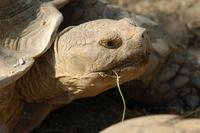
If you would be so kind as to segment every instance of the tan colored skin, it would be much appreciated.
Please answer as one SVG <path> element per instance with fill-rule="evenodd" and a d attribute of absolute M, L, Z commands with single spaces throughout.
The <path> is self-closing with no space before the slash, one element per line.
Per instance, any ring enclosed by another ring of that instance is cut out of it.
<path fill-rule="evenodd" d="M 115 78 L 107 76 L 103 77 L 102 75 L 107 72 L 111 72 L 116 67 L 116 71 L 121 71 L 119 73 L 121 77 L 121 82 L 125 82 L 128 80 L 138 77 L 144 70 L 148 57 L 149 45 L 149 40 L 143 28 L 137 27 L 131 24 L 126 19 L 118 21 L 106 20 L 101 20 L 95 21 L 75 27 L 69 30 L 64 31 L 60 33 L 55 42 L 54 49 L 50 49 L 45 55 L 38 59 L 33 68 L 34 73 L 39 73 L 41 74 L 26 74 L 23 78 L 18 81 L 17 85 L 20 89 L 20 93 L 28 102 L 38 101 L 42 101 L 53 98 L 63 91 L 68 92 L 73 99 L 83 97 L 94 96 L 104 90 L 115 86 Z M 35 76 L 36 76 L 37 84 L 29 80 Z M 43 88 L 38 88 L 39 82 L 42 80 Z M 130 63 L 130 68 L 122 67 L 128 63 Z M 109 42 L 114 46 L 107 46 Z M 145 38 L 142 38 L 142 33 Z M 38 72 L 36 67 L 39 67 Z M 37 79 L 41 77 L 41 80 Z M 32 87 L 35 90 L 31 90 Z"/>
<path fill-rule="evenodd" d="M 122 83 L 138 77 L 144 72 L 148 59 L 150 43 L 148 36 L 144 28 L 134 26 L 129 19 L 123 19 L 118 21 L 103 19 L 105 20 L 98 20 L 87 23 L 71 28 L 66 29 L 58 35 L 52 47 L 42 56 L 37 59 L 30 71 L 17 81 L 15 88 L 15 93 L 12 97 L 8 107 L 2 107 L 7 112 L 3 113 L 3 120 L 10 133 L 12 129 L 16 133 L 23 133 L 31 131 L 36 126 L 45 118 L 48 113 L 54 109 L 71 102 L 72 100 L 87 97 L 94 96 L 116 85 L 116 79 L 112 74 L 112 70 L 117 71 L 120 77 L 120 83 Z M 21 115 L 16 115 L 15 111 L 17 111 L 17 114 L 21 112 Z M 9 94 L 14 91 L 11 90 L 7 93 Z M 23 107 L 23 112 L 19 109 Z M 13 112 L 14 108 L 17 109 Z M 16 103 L 13 106 L 12 103 Z"/>

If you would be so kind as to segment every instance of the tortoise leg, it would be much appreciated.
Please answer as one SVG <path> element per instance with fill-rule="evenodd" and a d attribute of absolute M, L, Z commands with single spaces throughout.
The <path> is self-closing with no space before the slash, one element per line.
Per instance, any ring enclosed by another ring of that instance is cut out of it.
<path fill-rule="evenodd" d="M 19 120 L 19 121 L 13 130 L 13 133 L 27 133 L 29 132 L 39 125 L 46 117 L 50 112 L 51 111 L 53 106 L 49 104 L 41 103 L 32 103 L 28 104 L 25 104 L 24 109 L 23 107 L 23 112 Z"/>

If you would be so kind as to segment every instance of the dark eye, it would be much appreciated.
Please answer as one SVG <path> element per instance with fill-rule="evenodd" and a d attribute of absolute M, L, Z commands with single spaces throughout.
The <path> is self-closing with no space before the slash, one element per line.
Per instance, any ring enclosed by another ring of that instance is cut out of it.
<path fill-rule="evenodd" d="M 120 38 L 116 38 L 114 39 L 101 40 L 100 43 L 99 41 L 100 45 L 101 45 L 105 47 L 105 48 L 114 49 L 119 48 L 122 44 L 122 40 Z"/>

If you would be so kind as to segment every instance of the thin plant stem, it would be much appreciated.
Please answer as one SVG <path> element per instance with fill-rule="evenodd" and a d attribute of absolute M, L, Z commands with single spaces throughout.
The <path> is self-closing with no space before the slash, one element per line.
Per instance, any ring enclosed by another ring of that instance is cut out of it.
<path fill-rule="evenodd" d="M 123 104 L 123 111 L 121 121 L 122 123 L 124 121 L 126 113 L 126 102 L 124 98 L 123 94 L 120 87 L 119 80 L 120 78 L 116 71 L 113 70 L 114 74 L 116 75 L 116 79 L 117 87 L 121 97 Z"/>

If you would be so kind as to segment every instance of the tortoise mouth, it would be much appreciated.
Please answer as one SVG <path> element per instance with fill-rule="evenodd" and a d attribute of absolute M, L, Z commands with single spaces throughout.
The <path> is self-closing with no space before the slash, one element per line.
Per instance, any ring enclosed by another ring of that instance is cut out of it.
<path fill-rule="evenodd" d="M 128 58 L 127 59 L 123 61 L 119 64 L 112 68 L 112 70 L 117 70 L 115 71 L 119 70 L 118 71 L 132 67 L 137 68 L 145 65 L 149 62 L 148 61 L 149 56 L 145 54 L 142 54 Z"/>
<path fill-rule="evenodd" d="M 121 61 L 112 67 L 109 68 L 96 71 L 94 71 L 94 73 L 98 72 L 99 73 L 112 73 L 114 71 L 119 72 L 134 69 L 134 70 L 139 69 L 144 66 L 146 66 L 146 65 L 148 62 L 150 53 L 147 51 L 142 50 L 144 49 L 138 49 L 133 56 L 131 56 L 127 58 L 122 61 Z"/>

